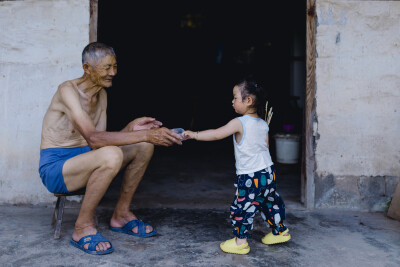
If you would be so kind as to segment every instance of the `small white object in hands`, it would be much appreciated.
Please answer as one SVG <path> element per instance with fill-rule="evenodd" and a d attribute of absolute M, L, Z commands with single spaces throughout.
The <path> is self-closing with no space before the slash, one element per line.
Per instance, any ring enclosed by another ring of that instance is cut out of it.
<path fill-rule="evenodd" d="M 183 131 L 184 133 L 184 129 L 182 128 L 172 128 L 174 129 L 170 129 L 173 131 L 180 135 L 181 135 L 181 137 L 182 137 L 180 141 L 184 141 L 185 140 L 182 136 Z"/>

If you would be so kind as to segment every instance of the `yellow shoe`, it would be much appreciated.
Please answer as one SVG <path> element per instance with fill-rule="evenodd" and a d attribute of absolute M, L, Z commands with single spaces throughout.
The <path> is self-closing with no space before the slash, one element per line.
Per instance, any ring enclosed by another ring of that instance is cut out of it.
<path fill-rule="evenodd" d="M 227 253 L 240 254 L 246 254 L 250 252 L 250 247 L 249 247 L 247 242 L 238 246 L 236 243 L 236 237 L 233 238 L 228 240 L 227 240 L 219 245 L 222 250 L 223 251 Z"/>
<path fill-rule="evenodd" d="M 286 229 L 285 231 L 278 235 L 273 235 L 272 232 L 269 233 L 262 238 L 262 243 L 269 245 L 273 244 L 286 242 L 290 240 L 291 238 L 290 234 L 284 235 L 284 234 L 289 232 L 289 229 Z"/>

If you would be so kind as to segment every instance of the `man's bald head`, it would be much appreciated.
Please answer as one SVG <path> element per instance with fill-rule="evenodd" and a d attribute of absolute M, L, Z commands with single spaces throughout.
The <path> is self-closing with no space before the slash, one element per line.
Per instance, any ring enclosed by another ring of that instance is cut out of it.
<path fill-rule="evenodd" d="M 112 47 L 102 43 L 96 42 L 92 42 L 85 47 L 82 53 L 82 64 L 87 63 L 90 65 L 97 64 L 101 58 L 106 57 L 104 56 L 110 55 L 114 56 L 116 59 L 116 55 L 113 48 Z"/>

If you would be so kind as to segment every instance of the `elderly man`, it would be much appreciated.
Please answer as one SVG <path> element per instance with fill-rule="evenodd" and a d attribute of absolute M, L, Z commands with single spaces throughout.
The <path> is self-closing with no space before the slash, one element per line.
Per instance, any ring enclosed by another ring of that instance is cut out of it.
<path fill-rule="evenodd" d="M 82 188 L 86 190 L 72 236 L 71 244 L 90 254 L 107 254 L 114 250 L 110 241 L 106 239 L 96 230 L 94 220 L 95 210 L 110 184 L 119 171 L 126 166 L 123 176 L 123 182 L 120 196 L 110 221 L 110 229 L 114 231 L 142 237 L 156 234 L 156 230 L 136 217 L 130 210 L 130 205 L 134 194 L 145 172 L 154 151 L 154 145 L 169 146 L 176 144 L 181 145 L 180 135 L 162 126 L 162 123 L 153 118 L 145 117 L 135 119 L 119 132 L 106 132 L 106 119 L 107 95 L 104 88 L 111 87 L 113 78 L 117 73 L 117 65 L 116 56 L 113 48 L 101 43 L 95 42 L 87 45 L 82 52 L 82 60 L 84 73 L 82 77 L 64 82 L 58 88 L 44 117 L 42 129 L 39 171 L 43 183 L 51 193 L 72 192 Z"/>

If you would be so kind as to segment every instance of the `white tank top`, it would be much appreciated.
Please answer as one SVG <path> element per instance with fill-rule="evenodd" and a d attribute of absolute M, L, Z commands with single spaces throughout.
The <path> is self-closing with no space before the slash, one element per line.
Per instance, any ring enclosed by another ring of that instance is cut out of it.
<path fill-rule="evenodd" d="M 236 172 L 236 175 L 253 173 L 273 165 L 273 164 L 267 144 L 266 140 L 269 129 L 268 125 L 262 118 L 256 118 L 246 115 L 237 118 L 241 121 L 243 129 L 243 136 L 239 143 L 236 142 L 235 133 L 233 136 Z"/>

